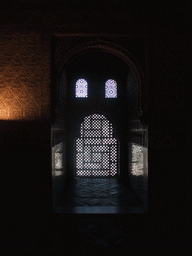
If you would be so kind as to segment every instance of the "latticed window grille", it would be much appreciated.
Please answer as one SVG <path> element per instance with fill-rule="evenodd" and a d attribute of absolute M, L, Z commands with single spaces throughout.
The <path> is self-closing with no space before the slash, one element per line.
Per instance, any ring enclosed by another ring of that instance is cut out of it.
<path fill-rule="evenodd" d="M 117 98 L 117 82 L 115 80 L 111 79 L 110 79 L 106 81 L 105 86 L 105 98 Z"/>
<path fill-rule="evenodd" d="M 84 79 L 78 79 L 76 82 L 76 87 L 75 85 L 76 93 L 76 97 L 87 98 L 88 96 L 88 84 L 86 80 Z"/>
<path fill-rule="evenodd" d="M 86 116 L 81 124 L 80 131 L 80 137 L 76 141 L 76 176 L 113 176 L 117 175 L 118 157 L 117 159 L 118 151 L 118 146 L 117 139 L 113 137 L 113 129 L 112 124 L 108 121 L 104 115 L 92 114 L 93 115 Z"/>

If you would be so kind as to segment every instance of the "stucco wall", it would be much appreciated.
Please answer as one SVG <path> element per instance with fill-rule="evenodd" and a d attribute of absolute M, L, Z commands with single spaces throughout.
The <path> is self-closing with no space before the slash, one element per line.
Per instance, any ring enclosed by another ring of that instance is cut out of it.
<path fill-rule="evenodd" d="M 0 120 L 29 120 L 49 118 L 50 112 L 50 54 L 44 43 L 40 34 L 36 33 L 20 34 L 22 33 L 14 33 L 12 34 L 1 34 L 0 45 L 1 58 L 0 79 L 0 87 L 1 91 L 0 96 Z"/>

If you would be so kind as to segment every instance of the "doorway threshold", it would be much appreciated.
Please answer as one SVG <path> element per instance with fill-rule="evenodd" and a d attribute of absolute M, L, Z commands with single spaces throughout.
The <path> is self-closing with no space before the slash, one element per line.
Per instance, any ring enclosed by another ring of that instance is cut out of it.
<path fill-rule="evenodd" d="M 128 214 L 132 213 L 141 214 L 145 213 L 145 211 L 143 207 L 137 207 L 139 206 L 131 207 L 123 207 L 123 208 L 111 206 L 78 206 L 74 207 L 68 207 L 64 208 L 58 207 L 55 211 L 55 213 L 59 213 L 78 214 Z"/>

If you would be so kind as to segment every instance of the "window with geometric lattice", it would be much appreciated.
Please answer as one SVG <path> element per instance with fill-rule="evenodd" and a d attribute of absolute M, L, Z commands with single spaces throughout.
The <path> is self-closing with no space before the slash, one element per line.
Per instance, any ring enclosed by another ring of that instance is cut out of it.
<path fill-rule="evenodd" d="M 76 176 L 113 176 L 117 175 L 118 161 L 118 156 L 117 158 L 118 150 L 118 144 L 117 139 L 113 137 L 113 129 L 112 122 L 111 124 L 104 115 L 96 114 L 91 114 L 93 115 L 86 116 L 81 124 L 80 129 L 80 137 L 76 141 Z"/>
<path fill-rule="evenodd" d="M 115 80 L 111 79 L 110 79 L 106 81 L 105 86 L 105 98 L 117 98 L 117 82 Z"/>
<path fill-rule="evenodd" d="M 76 87 L 75 85 L 76 91 L 76 97 L 87 98 L 88 96 L 88 84 L 86 80 L 81 78 L 82 79 L 78 79 L 76 82 Z"/>

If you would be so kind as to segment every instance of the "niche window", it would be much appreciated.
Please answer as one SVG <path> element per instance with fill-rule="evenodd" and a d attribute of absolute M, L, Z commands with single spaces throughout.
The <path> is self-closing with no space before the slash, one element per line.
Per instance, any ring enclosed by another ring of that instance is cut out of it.
<path fill-rule="evenodd" d="M 115 80 L 111 79 L 110 79 L 106 81 L 105 86 L 105 98 L 117 98 L 117 82 Z"/>
<path fill-rule="evenodd" d="M 79 79 L 76 81 L 75 92 L 76 97 L 81 98 L 87 98 L 88 96 L 88 84 L 86 80 L 81 78 L 82 79 Z"/>

